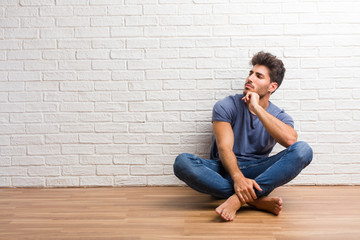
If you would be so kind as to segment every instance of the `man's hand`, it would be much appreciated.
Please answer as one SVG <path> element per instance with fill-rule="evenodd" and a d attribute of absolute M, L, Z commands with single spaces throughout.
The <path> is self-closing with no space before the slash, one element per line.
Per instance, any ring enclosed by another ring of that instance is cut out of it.
<path fill-rule="evenodd" d="M 241 99 L 246 103 L 248 103 L 248 107 L 250 111 L 255 112 L 255 108 L 259 106 L 260 97 L 259 96 L 256 92 L 247 92 L 247 94 Z"/>
<path fill-rule="evenodd" d="M 254 188 L 254 186 L 257 190 L 262 191 L 262 190 L 255 180 L 243 177 L 239 178 L 234 181 L 234 189 L 242 205 L 243 205 L 247 202 L 251 202 L 257 199 L 257 197 L 255 193 Z"/>

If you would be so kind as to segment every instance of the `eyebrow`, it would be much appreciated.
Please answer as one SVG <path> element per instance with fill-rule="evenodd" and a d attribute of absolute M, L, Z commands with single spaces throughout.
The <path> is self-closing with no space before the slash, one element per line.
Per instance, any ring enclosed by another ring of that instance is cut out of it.
<path fill-rule="evenodd" d="M 255 73 L 260 75 L 265 77 L 265 75 L 259 72 L 255 72 Z M 254 73 L 251 69 L 249 72 L 252 73 Z"/>

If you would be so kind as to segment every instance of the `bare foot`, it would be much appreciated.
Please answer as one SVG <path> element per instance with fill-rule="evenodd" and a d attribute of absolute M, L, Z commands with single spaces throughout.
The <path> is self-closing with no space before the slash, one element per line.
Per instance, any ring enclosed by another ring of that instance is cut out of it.
<path fill-rule="evenodd" d="M 236 215 L 236 212 L 240 209 L 241 205 L 239 199 L 236 194 L 235 194 L 230 197 L 223 203 L 218 207 L 215 210 L 217 214 L 221 216 L 224 220 L 229 221 L 235 220 L 234 219 Z"/>
<path fill-rule="evenodd" d="M 282 209 L 283 200 L 279 197 L 270 197 L 266 196 L 264 197 L 259 198 L 252 202 L 248 202 L 248 204 L 257 208 L 263 210 L 273 213 L 275 215 L 279 215 Z"/>

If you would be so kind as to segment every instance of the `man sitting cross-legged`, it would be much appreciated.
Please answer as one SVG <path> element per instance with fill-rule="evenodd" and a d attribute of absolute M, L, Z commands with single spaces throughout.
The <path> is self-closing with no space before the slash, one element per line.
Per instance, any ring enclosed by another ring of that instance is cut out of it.
<path fill-rule="evenodd" d="M 188 153 L 182 153 L 175 159 L 174 170 L 175 175 L 193 189 L 220 198 L 228 199 L 215 210 L 225 220 L 230 221 L 234 219 L 237 211 L 242 205 L 248 204 L 262 210 L 278 215 L 282 209 L 283 202 L 281 198 L 268 196 L 274 189 L 285 184 L 293 179 L 311 162 L 313 154 L 311 147 L 307 143 L 298 141 L 292 118 L 268 100 L 282 82 L 285 71 L 282 61 L 269 53 L 259 52 L 253 56 L 251 61 L 252 67 L 245 82 L 243 94 L 231 96 L 217 102 L 214 107 L 212 116 L 214 139 L 211 149 L 210 159 L 204 159 Z M 271 157 L 268 156 L 277 142 L 287 148 L 281 152 Z"/>

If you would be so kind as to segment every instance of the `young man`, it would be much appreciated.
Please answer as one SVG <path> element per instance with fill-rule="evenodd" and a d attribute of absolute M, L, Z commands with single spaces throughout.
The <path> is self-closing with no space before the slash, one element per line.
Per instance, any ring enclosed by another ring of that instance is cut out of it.
<path fill-rule="evenodd" d="M 268 211 L 276 215 L 280 213 L 283 203 L 281 198 L 268 196 L 274 189 L 285 184 L 296 177 L 312 160 L 313 152 L 309 145 L 304 142 L 297 142 L 297 136 L 292 118 L 287 114 L 269 101 L 270 96 L 281 85 L 285 71 L 282 61 L 269 53 L 259 52 L 253 56 L 251 61 L 252 67 L 245 82 L 243 94 L 231 96 L 217 102 L 214 107 L 212 118 L 214 137 L 209 160 L 200 158 L 192 154 L 184 153 L 177 157 L 174 164 L 174 174 L 192 188 L 198 191 L 220 198 L 228 199 L 216 209 L 216 213 L 220 215 L 223 219 L 229 221 L 233 220 L 240 207 L 247 204 L 259 209 Z M 268 156 L 277 142 L 287 148 L 281 152 L 271 157 Z"/>

